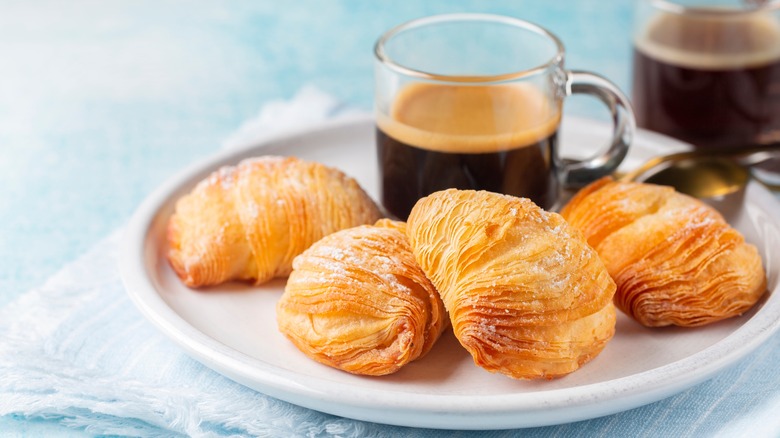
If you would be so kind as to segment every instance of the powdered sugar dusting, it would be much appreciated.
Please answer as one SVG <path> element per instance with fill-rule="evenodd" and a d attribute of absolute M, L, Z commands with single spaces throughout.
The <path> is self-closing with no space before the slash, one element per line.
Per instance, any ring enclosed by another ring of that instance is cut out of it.
<path fill-rule="evenodd" d="M 402 255 L 383 247 L 380 235 L 400 232 L 387 228 L 368 226 L 360 226 L 331 234 L 316 243 L 300 257 L 306 258 L 309 267 L 297 273 L 322 284 L 344 284 L 353 287 L 384 287 L 398 294 L 411 294 L 412 290 L 404 282 L 405 274 L 410 268 Z M 297 269 L 301 267 L 302 261 L 297 259 L 293 265 Z M 411 253 L 405 255 L 410 259 Z M 369 283 L 367 279 L 374 279 Z"/>

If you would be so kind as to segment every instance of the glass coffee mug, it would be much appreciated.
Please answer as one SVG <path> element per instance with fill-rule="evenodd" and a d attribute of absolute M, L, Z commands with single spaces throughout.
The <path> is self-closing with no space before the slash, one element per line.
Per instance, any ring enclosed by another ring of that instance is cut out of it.
<path fill-rule="evenodd" d="M 626 155 L 634 132 L 634 118 L 628 99 L 611 82 L 595 74 L 564 69 L 564 47 L 556 36 L 535 24 L 509 17 L 479 14 L 454 14 L 428 17 L 408 22 L 385 33 L 376 43 L 375 97 L 381 201 L 387 212 L 404 221 L 418 199 L 436 191 L 451 188 L 485 190 L 529 198 L 543 208 L 553 209 L 563 187 L 578 187 L 614 171 Z M 557 140 L 564 98 L 573 93 L 591 94 L 602 100 L 610 110 L 614 124 L 611 142 L 598 156 L 579 161 L 559 157 Z"/>
<path fill-rule="evenodd" d="M 677 138 L 701 148 L 713 148 L 747 146 L 780 141 L 780 1 L 745 0 L 642 0 L 637 3 L 635 22 L 632 100 L 639 126 Z"/>

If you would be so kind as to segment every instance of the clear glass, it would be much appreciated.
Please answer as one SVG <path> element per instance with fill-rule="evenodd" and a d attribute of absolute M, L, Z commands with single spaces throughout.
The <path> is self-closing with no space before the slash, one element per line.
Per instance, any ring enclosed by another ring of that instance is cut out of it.
<path fill-rule="evenodd" d="M 581 185 L 612 172 L 626 155 L 635 124 L 628 100 L 610 81 L 591 73 L 565 70 L 564 65 L 564 47 L 556 36 L 535 24 L 509 17 L 483 14 L 452 14 L 429 17 L 403 24 L 385 33 L 375 45 L 375 106 L 382 203 L 391 215 L 404 219 L 417 199 L 438 190 L 451 188 L 487 190 L 531 198 L 544 208 L 554 208 L 562 185 Z M 613 138 L 603 153 L 584 161 L 561 159 L 557 153 L 557 131 L 560 124 L 563 98 L 577 92 L 593 94 L 608 105 L 614 120 Z"/>

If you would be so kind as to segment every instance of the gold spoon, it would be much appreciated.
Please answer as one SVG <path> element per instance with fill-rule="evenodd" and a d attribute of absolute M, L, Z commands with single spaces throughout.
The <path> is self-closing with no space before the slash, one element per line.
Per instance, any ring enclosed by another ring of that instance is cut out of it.
<path fill-rule="evenodd" d="M 770 158 L 780 156 L 780 142 L 763 146 L 708 150 L 699 149 L 652 158 L 633 171 L 617 176 L 620 181 L 638 181 L 671 186 L 680 192 L 699 198 L 718 198 L 738 191 L 748 184 L 751 176 L 749 166 L 757 164 Z M 780 186 L 764 183 L 772 190 L 780 190 Z"/>

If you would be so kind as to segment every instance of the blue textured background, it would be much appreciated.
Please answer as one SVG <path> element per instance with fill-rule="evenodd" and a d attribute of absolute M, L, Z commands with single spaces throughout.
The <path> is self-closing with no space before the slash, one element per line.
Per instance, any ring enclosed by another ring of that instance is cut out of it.
<path fill-rule="evenodd" d="M 289 98 L 302 86 L 309 83 L 356 106 L 369 109 L 372 101 L 372 45 L 384 30 L 409 19 L 438 13 L 464 11 L 500 13 L 534 21 L 557 33 L 568 49 L 568 66 L 602 73 L 627 91 L 629 83 L 632 0 L 515 1 L 257 1 L 210 2 L 200 1 L 26 1 L 0 0 L 0 306 L 35 286 L 124 222 L 147 194 L 178 170 L 213 153 L 229 134 L 270 99 Z M 9 435 L 72 433 L 44 421 L 28 422 L 12 418 L 0 418 L 0 430 Z M 567 112 L 586 112 L 589 104 L 573 99 Z"/>
<path fill-rule="evenodd" d="M 36 284 L 126 220 L 144 196 L 174 172 L 214 152 L 219 143 L 270 99 L 288 98 L 304 84 L 312 84 L 354 105 L 369 109 L 372 101 L 372 45 L 382 31 L 408 19 L 438 13 L 458 11 L 479 11 L 513 15 L 542 24 L 558 34 L 568 48 L 568 66 L 602 73 L 627 90 L 629 78 L 631 0 L 556 2 L 522 1 L 294 1 L 231 2 L 137 1 L 4 1 L 0 2 L 0 225 L 0 305 Z"/>

